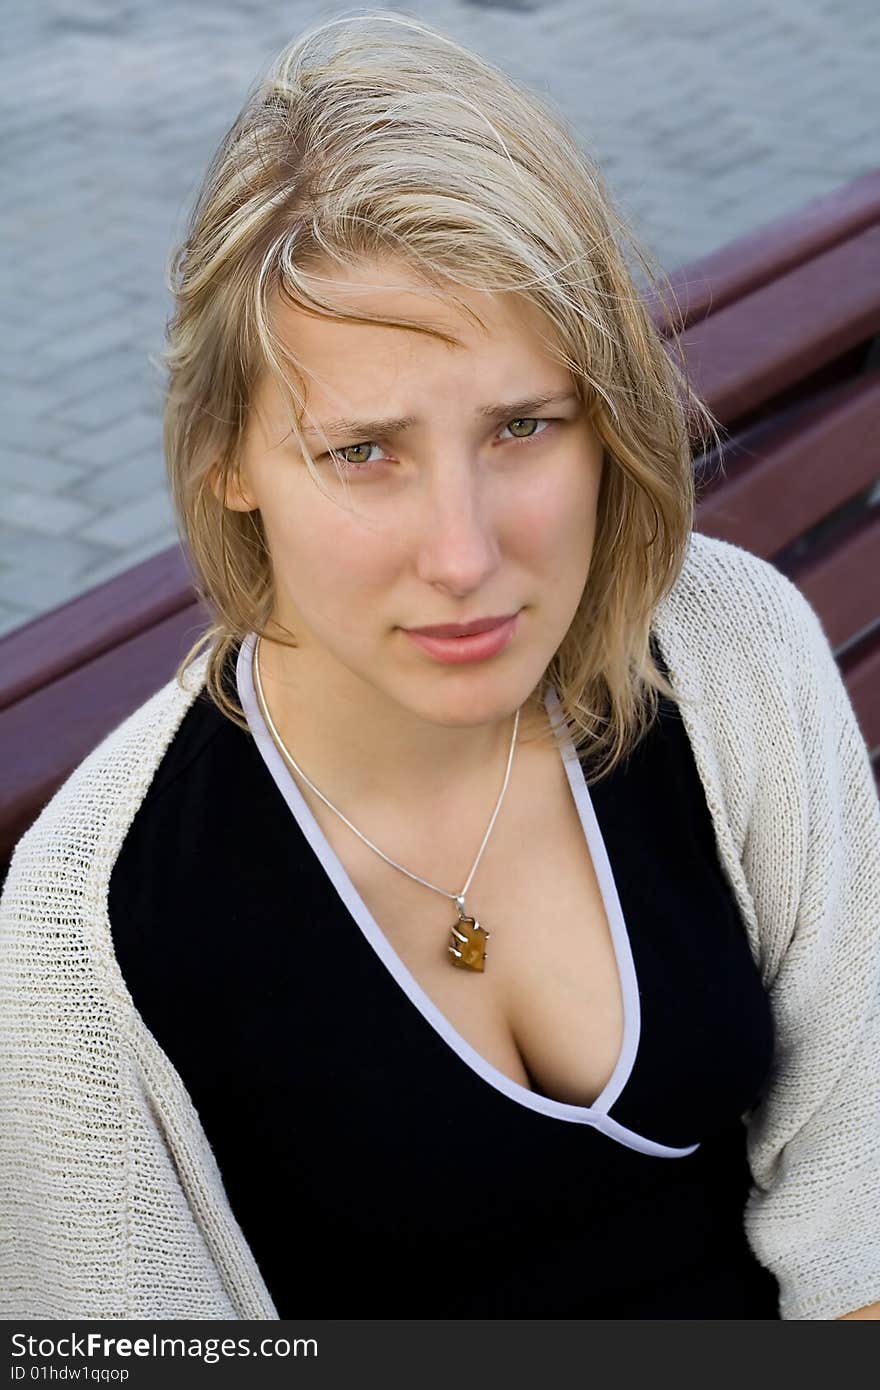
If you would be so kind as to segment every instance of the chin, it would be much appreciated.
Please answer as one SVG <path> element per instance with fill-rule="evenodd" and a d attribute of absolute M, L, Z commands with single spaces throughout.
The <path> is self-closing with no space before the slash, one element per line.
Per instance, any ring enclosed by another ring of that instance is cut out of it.
<path fill-rule="evenodd" d="M 450 728 L 473 728 L 507 718 L 527 699 L 530 691 L 520 694 L 523 688 L 520 682 L 508 680 L 493 683 L 492 688 L 482 687 L 475 680 L 470 690 L 464 681 L 457 690 L 438 691 L 433 699 L 429 694 L 415 706 L 409 706 L 426 721 Z"/>

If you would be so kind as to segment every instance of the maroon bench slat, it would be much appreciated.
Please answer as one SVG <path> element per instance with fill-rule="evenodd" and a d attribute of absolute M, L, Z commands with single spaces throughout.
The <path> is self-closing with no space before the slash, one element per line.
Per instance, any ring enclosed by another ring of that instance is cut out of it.
<path fill-rule="evenodd" d="M 701 496 L 697 509 L 697 529 L 771 558 L 811 527 L 817 517 L 827 516 L 868 487 L 878 476 L 877 440 L 880 436 L 880 373 L 855 379 L 788 413 L 784 421 L 764 423 L 735 437 L 724 451 L 726 474 L 714 479 Z"/>
<path fill-rule="evenodd" d="M 825 552 L 821 548 L 787 572 L 820 616 L 832 647 L 841 646 L 871 626 L 880 614 L 880 508 L 874 508 L 854 522 L 847 530 L 846 544 L 836 543 Z"/>
<path fill-rule="evenodd" d="M 846 351 L 871 338 L 880 328 L 880 224 L 868 229 L 688 329 L 681 339 L 694 389 L 706 400 L 722 424 L 727 427 Z"/>

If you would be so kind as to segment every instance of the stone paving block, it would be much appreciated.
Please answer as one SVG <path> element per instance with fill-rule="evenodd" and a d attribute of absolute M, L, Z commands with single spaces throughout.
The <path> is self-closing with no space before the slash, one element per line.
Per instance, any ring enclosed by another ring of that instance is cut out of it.
<path fill-rule="evenodd" d="M 46 567 L 42 570 L 27 571 L 19 569 L 10 569 L 3 579 L 3 602 L 27 608 L 31 617 L 35 617 L 56 607 L 83 592 L 79 576 L 66 576 L 63 572 Z"/>
<path fill-rule="evenodd" d="M 25 244 L 22 249 L 26 256 L 39 258 L 40 274 L 35 283 L 37 288 L 44 294 L 54 294 L 70 283 L 72 278 L 87 269 L 92 280 L 101 267 L 93 242 L 67 238 L 56 216 L 52 224 L 53 233 L 50 247 L 42 248 Z M 70 192 L 74 217 L 83 203 L 81 176 Z M 45 203 L 45 188 L 40 193 L 40 201 Z"/>
<path fill-rule="evenodd" d="M 14 289 L 7 284 L 0 288 L 0 304 L 2 304 L 4 320 L 8 331 L 14 327 L 16 335 L 28 331 L 34 319 L 35 303 L 34 297 L 27 287 L 22 288 L 20 275 Z M 42 334 L 34 333 L 34 340 L 38 339 Z"/>
<path fill-rule="evenodd" d="M 751 216 L 751 206 L 756 198 L 760 198 L 768 208 L 768 217 L 779 217 L 797 210 L 813 199 L 834 191 L 844 180 L 835 172 L 824 174 L 792 174 L 782 183 L 760 176 L 756 170 L 755 186 L 750 199 L 729 199 L 726 195 L 719 196 L 715 204 L 716 210 L 724 219 L 724 224 L 732 228 L 730 235 L 731 239 L 751 229 L 755 225 Z"/>
<path fill-rule="evenodd" d="M 7 525 L 20 526 L 42 536 L 56 536 L 70 533 L 86 523 L 92 516 L 92 510 L 81 502 L 67 497 L 37 492 L 23 486 L 4 486 L 0 491 L 0 519 Z"/>
<path fill-rule="evenodd" d="M 45 338 L 45 334 L 32 335 L 26 325 L 19 340 L 17 332 L 0 343 L 0 377 L 15 385 L 26 385 L 33 382 L 45 370 L 43 349 Z M 32 322 L 35 311 L 32 305 L 30 312 L 30 322 Z M 15 411 L 16 405 L 13 399 L 11 408 Z"/>
<path fill-rule="evenodd" d="M 57 574 L 66 581 L 72 581 L 81 571 L 103 563 L 111 553 L 106 547 L 66 535 L 39 535 L 16 525 L 7 525 L 0 521 L 0 555 L 6 565 L 25 578 L 46 574 Z M 26 589 L 10 602 L 28 604 Z"/>
<path fill-rule="evenodd" d="M 32 607 L 24 608 L 0 601 L 0 636 L 7 635 L 24 625 L 38 614 Z M 2 589 L 5 572 L 0 567 L 0 589 Z"/>
<path fill-rule="evenodd" d="M 121 504 L 135 501 L 146 493 L 154 491 L 157 486 L 165 484 L 165 466 L 161 453 L 150 449 L 81 478 L 70 490 L 70 495 L 102 512 Z"/>
<path fill-rule="evenodd" d="M 121 550 L 102 563 L 79 575 L 78 582 L 81 586 L 81 592 L 96 586 L 170 547 L 179 544 L 179 537 L 175 527 L 169 524 L 140 544 Z"/>
<path fill-rule="evenodd" d="M 149 448 L 154 448 L 159 455 L 162 447 L 162 426 L 160 416 L 138 412 L 101 429 L 68 441 L 59 451 L 61 457 L 88 464 L 96 471 Z"/>
<path fill-rule="evenodd" d="M 44 335 L 54 335 L 66 339 L 72 334 L 89 330 L 93 324 L 109 321 L 128 326 L 126 298 L 119 292 L 105 287 L 97 288 L 83 283 L 77 286 L 70 292 L 58 298 L 40 313 L 40 328 Z"/>
<path fill-rule="evenodd" d="M 4 443 L 8 446 L 17 446 L 33 452 L 51 452 L 70 441 L 70 430 L 59 422 L 48 421 L 45 417 L 46 399 L 35 407 L 30 404 L 28 396 L 17 400 L 13 397 L 2 421 L 2 432 Z M 23 380 L 22 385 L 28 384 Z"/>
<path fill-rule="evenodd" d="M 72 365 L 48 364 L 43 360 L 41 378 L 29 388 L 31 392 L 42 392 L 54 402 L 60 403 L 106 389 L 111 382 L 128 379 L 138 374 L 147 374 L 146 351 L 140 342 L 123 344 L 120 349 L 86 357 Z"/>
<path fill-rule="evenodd" d="M 106 385 L 100 390 L 50 405 L 47 410 L 47 419 L 83 430 L 100 430 L 133 415 L 152 413 L 160 405 L 158 392 L 141 374 L 115 381 L 109 374 Z"/>
<path fill-rule="evenodd" d="M 151 492 L 134 501 L 109 510 L 78 532 L 81 539 L 118 550 L 126 550 L 147 540 L 158 532 L 163 532 L 174 523 L 173 509 L 166 487 L 155 487 Z"/>
<path fill-rule="evenodd" d="M 48 454 L 32 452 L 5 444 L 0 449 L 0 485 L 25 486 L 36 492 L 51 494 L 56 493 L 61 494 L 81 480 L 85 472 L 80 466 L 57 459 Z"/>
<path fill-rule="evenodd" d="M 61 337 L 49 335 L 44 348 L 44 359 L 52 366 L 72 364 L 81 359 L 110 351 L 130 340 L 131 330 L 125 321 L 114 315 L 96 323 L 88 325 L 81 330 L 68 333 Z"/>

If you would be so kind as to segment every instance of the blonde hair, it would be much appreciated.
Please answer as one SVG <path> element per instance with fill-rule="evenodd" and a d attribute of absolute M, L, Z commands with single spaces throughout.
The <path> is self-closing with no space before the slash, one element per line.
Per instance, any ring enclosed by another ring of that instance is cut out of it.
<path fill-rule="evenodd" d="M 198 594 L 213 620 L 180 663 L 178 680 L 207 645 L 206 692 L 229 718 L 246 729 L 243 711 L 223 686 L 224 663 L 249 631 L 263 633 L 274 606 L 273 574 L 261 516 L 225 507 L 226 480 L 235 478 L 256 384 L 268 369 L 289 405 L 291 429 L 311 469 L 312 457 L 301 433 L 304 385 L 296 359 L 274 332 L 272 310 L 277 300 L 350 321 L 399 322 L 340 312 L 318 294 L 308 268 L 331 261 L 344 266 L 392 255 L 461 309 L 454 286 L 520 294 L 544 311 L 556 329 L 558 358 L 572 374 L 605 450 L 590 575 L 575 616 L 540 685 L 552 680 L 577 749 L 589 753 L 589 776 L 597 781 L 634 747 L 656 715 L 659 695 L 678 700 L 649 650 L 651 615 L 680 572 L 694 518 L 693 437 L 720 443 L 716 425 L 652 322 L 625 261 L 626 246 L 661 304 L 660 273 L 614 210 L 599 173 L 556 111 L 494 66 L 434 28 L 397 12 L 375 10 L 316 24 L 283 50 L 252 90 L 204 176 L 183 242 L 172 255 L 168 279 L 176 301 L 163 360 L 168 373 L 163 441 L 172 496 Z"/>

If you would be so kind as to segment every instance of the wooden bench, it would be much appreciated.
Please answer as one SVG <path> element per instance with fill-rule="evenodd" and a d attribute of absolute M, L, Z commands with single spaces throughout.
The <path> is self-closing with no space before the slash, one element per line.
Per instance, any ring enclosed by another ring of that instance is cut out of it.
<path fill-rule="evenodd" d="M 696 529 L 732 541 L 772 561 L 800 587 L 820 615 L 838 660 L 880 780 L 880 515 L 875 441 L 880 434 L 880 176 L 878 170 L 676 272 L 671 279 L 680 311 L 670 323 L 656 301 L 648 306 L 663 334 L 678 336 L 695 386 L 708 402 L 727 433 L 722 476 L 712 458 L 694 459 L 700 492 Z M 0 803 L 0 875 L 4 872 L 15 843 L 73 767 L 113 728 L 172 676 L 180 658 L 207 624 L 207 616 L 195 599 L 183 553 L 176 545 L 0 639 L 0 757 L 4 771 Z"/>

